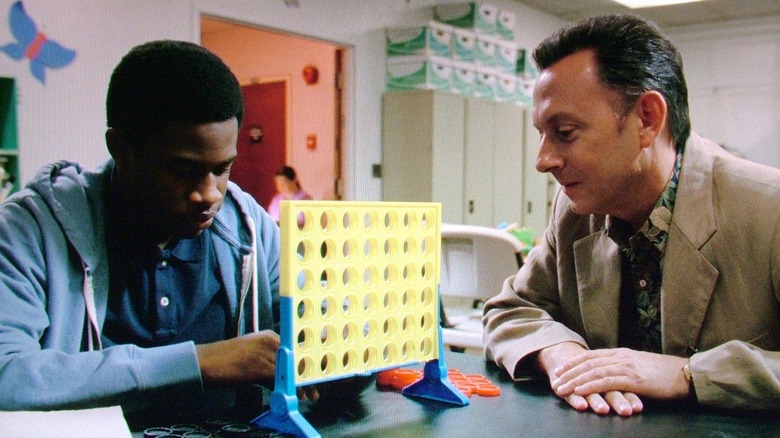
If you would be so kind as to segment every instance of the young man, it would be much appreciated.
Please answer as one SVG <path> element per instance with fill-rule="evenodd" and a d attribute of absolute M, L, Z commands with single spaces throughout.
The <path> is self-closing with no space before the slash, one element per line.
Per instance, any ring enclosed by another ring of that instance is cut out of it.
<path fill-rule="evenodd" d="M 695 400 L 706 405 L 755 409 L 780 408 L 780 219 L 780 171 L 735 158 L 713 143 L 690 132 L 686 88 L 679 52 L 654 26 L 632 15 L 588 18 L 549 37 L 533 53 L 541 72 L 534 90 L 534 123 L 542 136 L 536 169 L 553 174 L 562 187 L 554 204 L 553 216 L 540 245 L 532 250 L 524 267 L 504 284 L 503 291 L 485 305 L 486 354 L 509 371 L 516 379 L 539 370 L 549 378 L 553 391 L 576 409 L 628 416 L 643 410 L 642 399 Z"/>
<path fill-rule="evenodd" d="M 127 415 L 195 411 L 233 404 L 236 386 L 273 382 L 278 336 L 279 238 L 277 225 L 252 198 L 227 179 L 236 156 L 236 139 L 243 112 L 243 98 L 236 78 L 219 58 L 193 43 L 157 40 L 134 48 L 121 61 L 111 77 L 107 97 L 107 145 L 112 158 L 93 172 L 64 160 L 43 168 L 29 185 L 0 206 L 0 404 L 0 410 L 79 408 L 121 404 Z"/>

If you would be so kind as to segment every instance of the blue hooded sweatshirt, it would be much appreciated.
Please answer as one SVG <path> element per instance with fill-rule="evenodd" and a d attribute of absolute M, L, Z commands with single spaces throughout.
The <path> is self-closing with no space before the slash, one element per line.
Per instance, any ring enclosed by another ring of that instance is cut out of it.
<path fill-rule="evenodd" d="M 109 288 L 109 271 L 105 235 L 105 203 L 114 162 L 110 160 L 94 171 L 83 170 L 78 164 L 62 161 L 43 167 L 27 187 L 0 204 L 0 410 L 42 410 L 84 408 L 112 405 L 137 405 L 147 393 L 172 390 L 203 391 L 203 386 L 194 344 L 189 342 L 153 348 L 142 348 L 132 345 L 118 345 L 102 349 L 100 338 L 107 307 Z M 211 228 L 217 261 L 226 292 L 232 322 L 239 334 L 266 329 L 278 329 L 279 245 L 279 228 L 253 198 L 230 182 L 224 203 Z"/>

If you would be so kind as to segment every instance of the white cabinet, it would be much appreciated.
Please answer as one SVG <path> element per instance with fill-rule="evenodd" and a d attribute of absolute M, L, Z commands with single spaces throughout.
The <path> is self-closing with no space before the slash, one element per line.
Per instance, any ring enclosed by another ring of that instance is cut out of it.
<path fill-rule="evenodd" d="M 524 112 L 522 108 L 509 103 L 501 103 L 437 91 L 397 91 L 386 93 L 383 98 L 382 198 L 386 201 L 433 201 L 442 203 L 442 218 L 443 222 L 472 224 L 494 227 L 501 222 L 521 222 L 523 214 L 524 132 Z"/>
<path fill-rule="evenodd" d="M 465 101 L 460 97 L 452 94 L 429 91 L 423 92 L 412 92 L 398 91 L 385 94 L 383 100 L 382 199 L 386 201 L 408 201 L 427 202 L 434 201 L 442 203 L 442 222 L 461 223 L 463 214 L 464 160 L 463 149 Z"/>
<path fill-rule="evenodd" d="M 537 157 L 540 147 L 540 135 L 538 131 L 533 125 L 531 109 L 525 109 L 524 147 L 524 167 L 522 221 L 523 226 L 532 230 L 534 239 L 539 239 L 547 226 L 549 220 L 552 202 L 557 185 L 551 174 L 538 172 L 535 167 Z"/>

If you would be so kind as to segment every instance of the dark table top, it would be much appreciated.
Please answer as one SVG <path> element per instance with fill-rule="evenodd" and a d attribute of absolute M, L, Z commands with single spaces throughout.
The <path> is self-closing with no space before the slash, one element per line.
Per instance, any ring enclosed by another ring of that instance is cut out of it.
<path fill-rule="evenodd" d="M 776 413 L 739 412 L 719 410 L 683 404 L 663 404 L 644 401 L 645 409 L 641 414 L 625 418 L 613 414 L 602 416 L 589 412 L 578 412 L 568 406 L 564 401 L 553 394 L 546 381 L 513 382 L 504 370 L 478 356 L 458 353 L 446 353 L 447 367 L 468 374 L 482 374 L 502 389 L 499 397 L 472 396 L 468 406 L 456 407 L 437 402 L 406 397 L 398 392 L 381 390 L 374 385 L 367 387 L 357 400 L 336 402 L 325 400 L 302 407 L 301 411 L 310 423 L 324 436 L 357 437 L 395 436 L 424 437 L 549 437 L 570 436 L 583 437 L 630 436 L 653 437 L 697 437 L 780 436 L 780 419 Z"/>
<path fill-rule="evenodd" d="M 476 355 L 446 352 L 447 368 L 467 374 L 482 374 L 502 389 L 499 397 L 471 396 L 469 405 L 460 407 L 430 400 L 423 400 L 402 395 L 400 391 L 378 388 L 373 379 L 365 379 L 360 385 L 340 391 L 339 382 L 333 381 L 321 386 L 323 396 L 317 402 L 300 402 L 300 411 L 310 424 L 324 437 L 544 437 L 548 438 L 564 436 L 581 437 L 733 437 L 780 436 L 780 419 L 776 413 L 764 412 L 727 411 L 680 403 L 661 403 L 644 400 L 644 412 L 625 418 L 612 414 L 600 416 L 590 412 L 577 412 L 552 393 L 546 380 L 513 382 L 504 370 Z"/>

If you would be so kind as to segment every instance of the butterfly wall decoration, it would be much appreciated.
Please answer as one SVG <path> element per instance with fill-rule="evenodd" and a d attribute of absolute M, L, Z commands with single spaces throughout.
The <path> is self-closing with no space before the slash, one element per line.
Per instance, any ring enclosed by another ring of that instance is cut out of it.
<path fill-rule="evenodd" d="M 19 61 L 28 59 L 30 64 L 30 70 L 33 76 L 43 84 L 45 84 L 46 68 L 54 69 L 66 66 L 75 59 L 76 51 L 67 48 L 38 31 L 37 25 L 26 12 L 21 1 L 17 1 L 11 7 L 8 17 L 11 31 L 16 41 L 0 46 L 0 50 L 13 59 Z"/>

